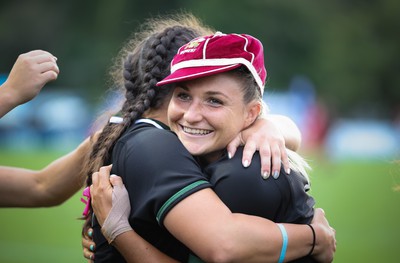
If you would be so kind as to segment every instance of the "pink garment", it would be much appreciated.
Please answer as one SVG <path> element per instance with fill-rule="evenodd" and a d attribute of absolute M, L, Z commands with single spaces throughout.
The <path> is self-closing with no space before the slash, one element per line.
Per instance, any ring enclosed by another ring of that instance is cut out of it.
<path fill-rule="evenodd" d="M 81 198 L 81 203 L 82 201 L 85 205 L 84 211 L 83 211 L 82 215 L 86 217 L 88 215 L 90 206 L 90 187 L 86 187 L 83 191 L 83 196 L 87 198 L 87 200 L 86 200 L 83 198 Z"/>

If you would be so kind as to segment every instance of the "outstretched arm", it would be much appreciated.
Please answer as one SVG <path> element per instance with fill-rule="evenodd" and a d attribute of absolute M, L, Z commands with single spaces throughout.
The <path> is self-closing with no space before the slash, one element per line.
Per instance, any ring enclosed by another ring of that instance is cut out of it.
<path fill-rule="evenodd" d="M 48 52 L 40 50 L 36 50 L 20 55 L 16 61 L 5 83 L 0 86 L 0 118 L 3 116 L 15 107 L 30 100 L 36 96 L 47 82 L 57 79 L 59 72 L 55 57 Z"/>
<path fill-rule="evenodd" d="M 83 142 L 73 151 L 66 155 L 59 158 L 51 163 L 43 169 L 39 171 L 13 167 L 0 166 L 0 207 L 45 207 L 59 205 L 70 197 L 75 193 L 83 186 L 85 177 L 81 175 L 81 171 L 83 163 L 82 160 L 89 150 L 91 143 L 89 138 Z"/>

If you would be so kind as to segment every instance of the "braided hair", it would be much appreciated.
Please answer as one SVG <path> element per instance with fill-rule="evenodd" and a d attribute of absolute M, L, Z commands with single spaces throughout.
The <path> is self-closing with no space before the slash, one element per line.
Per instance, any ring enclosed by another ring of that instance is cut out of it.
<path fill-rule="evenodd" d="M 185 17 L 184 21 L 172 20 L 172 25 L 165 27 L 169 20 L 152 20 L 151 22 L 158 26 L 153 26 L 153 32 L 140 42 L 131 41 L 128 46 L 136 43 L 135 48 L 130 52 L 122 51 L 126 56 L 123 65 L 123 86 L 125 90 L 125 100 L 120 111 L 123 119 L 122 123 L 118 124 L 109 123 L 104 126 L 97 139 L 94 143 L 90 154 L 87 158 L 83 173 L 87 176 L 86 183 L 89 187 L 92 183 L 92 174 L 100 169 L 101 166 L 108 164 L 110 152 L 118 139 L 137 119 L 141 118 L 145 111 L 152 108 L 156 109 L 161 106 L 171 89 L 167 86 L 161 87 L 156 87 L 156 83 L 167 76 L 170 72 L 170 63 L 179 48 L 194 38 L 209 32 L 208 28 L 204 27 L 193 17 L 189 15 Z M 90 209 L 83 228 L 83 235 L 87 231 L 91 217 L 91 207 Z"/>

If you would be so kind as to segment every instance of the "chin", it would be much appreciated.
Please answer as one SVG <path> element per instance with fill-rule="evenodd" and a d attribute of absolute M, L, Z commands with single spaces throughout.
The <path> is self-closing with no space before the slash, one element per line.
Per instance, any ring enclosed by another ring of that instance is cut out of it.
<path fill-rule="evenodd" d="M 204 154 L 204 149 L 203 151 L 202 146 L 190 144 L 189 145 L 184 143 L 183 143 L 185 147 L 189 152 L 191 155 L 196 156 L 200 156 Z"/>
<path fill-rule="evenodd" d="M 201 150 L 196 149 L 192 149 L 188 148 L 189 153 L 194 156 L 200 156 L 204 155 L 204 152 Z"/>

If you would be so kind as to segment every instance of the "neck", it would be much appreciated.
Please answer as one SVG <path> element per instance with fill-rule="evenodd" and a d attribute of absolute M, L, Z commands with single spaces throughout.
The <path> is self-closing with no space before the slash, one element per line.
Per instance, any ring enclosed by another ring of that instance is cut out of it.
<path fill-rule="evenodd" d="M 168 120 L 167 115 L 165 110 L 160 110 L 162 109 L 156 110 L 153 109 L 146 111 L 143 115 L 144 118 L 149 118 L 162 122 L 167 125 L 168 125 Z"/>
<path fill-rule="evenodd" d="M 156 108 L 151 108 L 144 112 L 143 117 L 146 118 L 150 118 L 161 122 L 168 126 L 169 126 L 168 117 L 168 115 L 167 115 L 170 98 L 172 96 L 172 92 L 169 93 L 163 100 L 162 105 Z"/>
<path fill-rule="evenodd" d="M 219 150 L 221 151 L 217 151 L 206 154 L 199 157 L 199 159 L 202 165 L 207 165 L 220 159 L 224 154 L 224 150 Z"/>

